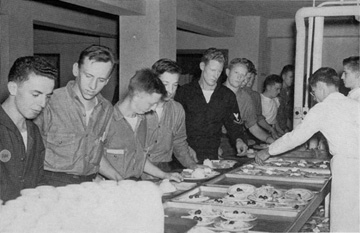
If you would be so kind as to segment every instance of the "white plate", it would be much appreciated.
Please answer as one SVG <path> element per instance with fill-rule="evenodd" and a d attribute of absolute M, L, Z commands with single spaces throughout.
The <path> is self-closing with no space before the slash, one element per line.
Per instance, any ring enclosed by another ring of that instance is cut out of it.
<path fill-rule="evenodd" d="M 257 219 L 257 217 L 251 214 L 244 212 L 246 211 L 234 210 L 226 210 L 221 213 L 221 217 L 228 220 L 232 220 L 249 221 L 253 221 Z"/>
<path fill-rule="evenodd" d="M 255 192 L 256 188 L 255 186 L 248 184 L 235 184 L 237 185 L 233 185 L 228 188 L 227 193 L 231 195 L 232 193 L 233 195 L 237 194 L 242 195 L 240 194 L 249 195 Z"/>
<path fill-rule="evenodd" d="M 225 220 L 227 221 L 219 221 L 214 223 L 213 225 L 215 230 L 224 230 L 232 232 L 236 232 L 248 230 L 254 227 L 254 224 L 248 222 L 229 220 Z M 234 222 L 233 223 L 233 224 L 230 223 Z"/>
<path fill-rule="evenodd" d="M 197 226 L 204 226 L 209 225 L 213 223 L 214 223 L 215 219 L 216 218 L 202 217 L 204 216 L 193 215 L 190 215 L 186 216 L 181 216 L 181 218 L 186 218 L 191 219 L 197 221 Z"/>
<path fill-rule="evenodd" d="M 211 160 L 214 169 L 228 169 L 233 167 L 237 162 L 233 160 Z"/>
<path fill-rule="evenodd" d="M 190 210 L 188 213 L 191 215 L 205 217 L 210 217 L 214 218 L 220 216 L 221 214 L 221 210 L 216 210 L 211 208 L 211 207 L 209 208 L 202 208 Z"/>
<path fill-rule="evenodd" d="M 310 200 L 314 197 L 314 193 L 311 191 L 307 189 L 290 189 L 285 192 L 285 197 L 291 199 L 298 200 L 302 200 L 306 201 Z"/>
<path fill-rule="evenodd" d="M 202 196 L 200 195 L 199 197 L 195 197 L 191 198 L 189 196 L 183 197 L 176 199 L 175 200 L 187 202 L 196 202 L 194 203 L 203 202 L 209 200 L 210 198 L 206 196 Z M 191 194 L 190 196 L 192 196 Z"/>
<path fill-rule="evenodd" d="M 216 171 L 212 171 L 212 172 L 205 175 L 205 177 L 201 178 L 190 177 L 184 176 L 183 175 L 183 179 L 186 181 L 197 180 L 206 180 L 214 177 L 220 174 L 220 173 Z"/>

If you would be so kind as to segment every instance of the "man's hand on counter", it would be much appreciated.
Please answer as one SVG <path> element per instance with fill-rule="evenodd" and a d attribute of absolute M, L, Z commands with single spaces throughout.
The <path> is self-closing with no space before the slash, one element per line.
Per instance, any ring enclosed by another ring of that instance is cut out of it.
<path fill-rule="evenodd" d="M 270 156 L 269 152 L 268 151 L 269 149 L 268 148 L 257 152 L 256 151 L 255 158 L 255 162 L 260 165 L 264 165 L 264 161 L 268 159 Z"/>
<path fill-rule="evenodd" d="M 236 141 L 236 145 L 237 153 L 238 156 L 245 156 L 246 152 L 247 152 L 248 146 L 244 143 L 242 139 L 238 138 Z"/>
<path fill-rule="evenodd" d="M 164 179 L 172 180 L 178 182 L 182 182 L 183 180 L 183 176 L 182 178 L 181 174 L 177 173 L 165 173 Z"/>

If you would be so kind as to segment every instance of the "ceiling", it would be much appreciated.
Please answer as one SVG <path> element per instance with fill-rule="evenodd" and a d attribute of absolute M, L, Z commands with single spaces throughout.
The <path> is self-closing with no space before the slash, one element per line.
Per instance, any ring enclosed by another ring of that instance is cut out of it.
<path fill-rule="evenodd" d="M 235 16 L 261 16 L 267 18 L 294 18 L 297 11 L 298 10 L 303 7 L 312 7 L 315 1 L 315 6 L 317 6 L 321 3 L 327 1 L 321 0 L 199 0 L 205 3 L 221 10 Z"/>

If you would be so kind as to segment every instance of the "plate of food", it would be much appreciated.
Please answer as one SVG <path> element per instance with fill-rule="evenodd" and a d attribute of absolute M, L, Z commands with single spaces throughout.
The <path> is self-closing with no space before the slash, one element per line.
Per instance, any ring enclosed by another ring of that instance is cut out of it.
<path fill-rule="evenodd" d="M 249 221 L 253 221 L 257 219 L 258 218 L 254 215 L 249 213 L 244 212 L 246 211 L 234 210 L 225 210 L 221 212 L 221 217 L 228 220 L 234 220 Z"/>
<path fill-rule="evenodd" d="M 221 215 L 221 210 L 215 209 L 214 210 L 211 206 L 207 206 L 205 207 L 191 210 L 188 212 L 190 216 L 191 215 L 205 217 L 215 218 Z"/>
<path fill-rule="evenodd" d="M 278 198 L 282 197 L 283 195 L 283 191 L 277 189 L 272 186 L 267 185 L 256 189 L 256 190 L 253 194 L 248 196 L 248 199 L 258 202 L 276 202 Z"/>
<path fill-rule="evenodd" d="M 240 200 L 244 200 L 248 198 L 247 197 L 255 192 L 256 188 L 255 186 L 248 184 L 235 184 L 237 185 L 233 185 L 228 188 L 227 192 L 231 198 L 232 197 L 233 197 Z"/>
<path fill-rule="evenodd" d="M 186 218 L 191 219 L 197 221 L 197 226 L 206 226 L 211 224 L 214 223 L 215 219 L 215 218 L 199 216 L 197 215 L 189 215 L 185 216 L 181 216 L 181 218 Z"/>
<path fill-rule="evenodd" d="M 216 169 L 225 169 L 232 168 L 237 162 L 233 160 L 213 160 L 205 159 L 203 163 L 203 165 L 205 165 L 211 168 Z"/>
<path fill-rule="evenodd" d="M 254 148 L 252 149 L 261 150 L 268 148 L 270 146 L 267 144 L 259 144 L 251 146 Z"/>
<path fill-rule="evenodd" d="M 216 231 L 217 230 L 223 230 L 232 232 L 236 232 L 248 230 L 254 227 L 254 224 L 249 222 L 241 221 L 230 220 L 227 220 L 223 221 L 216 221 L 213 225 Z"/>
<path fill-rule="evenodd" d="M 204 180 L 212 178 L 220 174 L 220 173 L 209 168 L 197 168 L 195 169 L 183 169 L 182 173 L 180 174 L 183 176 L 184 180 Z"/>
<path fill-rule="evenodd" d="M 205 202 L 208 203 L 216 205 L 224 205 L 231 206 L 238 205 L 238 201 L 234 199 L 226 198 L 226 195 L 224 198 L 220 198 L 210 199 Z"/>
<path fill-rule="evenodd" d="M 296 189 L 292 189 L 288 190 L 285 192 L 285 196 L 287 199 L 291 199 L 301 201 L 308 201 L 310 200 L 315 196 L 313 192 L 307 189 L 303 189 L 297 188 Z"/>
<path fill-rule="evenodd" d="M 204 196 L 199 194 L 191 194 L 193 195 L 188 195 L 180 197 L 176 199 L 173 200 L 188 202 L 192 202 L 199 203 L 206 201 L 210 199 L 208 196 Z"/>
<path fill-rule="evenodd" d="M 177 191 L 177 188 L 167 179 L 162 180 L 159 184 L 159 187 L 163 194 L 164 195 L 170 195 Z"/>

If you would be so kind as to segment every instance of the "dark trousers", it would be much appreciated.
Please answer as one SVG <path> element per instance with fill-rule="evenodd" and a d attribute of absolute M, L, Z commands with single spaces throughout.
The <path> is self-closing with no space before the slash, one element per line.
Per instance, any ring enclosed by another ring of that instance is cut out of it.
<path fill-rule="evenodd" d="M 45 181 L 45 185 L 50 185 L 56 187 L 65 186 L 69 184 L 79 184 L 83 182 L 91 181 L 95 178 L 97 174 L 93 174 L 85 176 L 84 176 L 69 174 L 61 172 L 57 172 L 47 171 L 45 169 L 44 173 Z"/>

